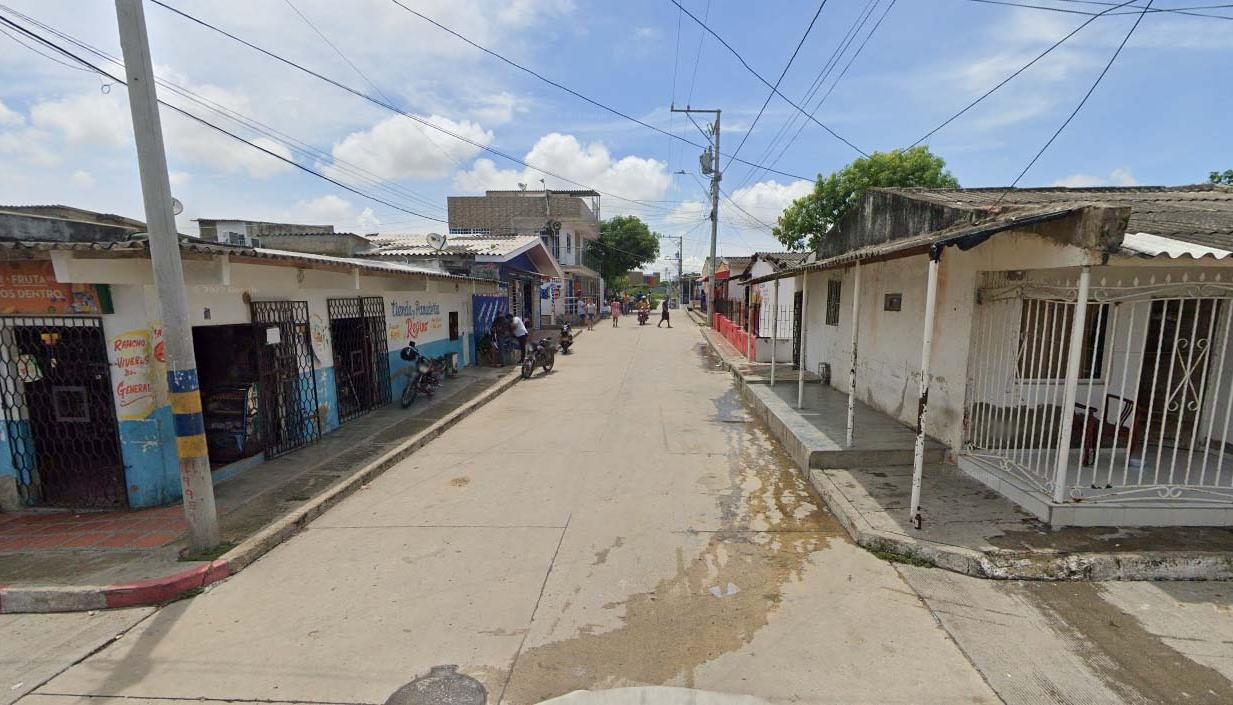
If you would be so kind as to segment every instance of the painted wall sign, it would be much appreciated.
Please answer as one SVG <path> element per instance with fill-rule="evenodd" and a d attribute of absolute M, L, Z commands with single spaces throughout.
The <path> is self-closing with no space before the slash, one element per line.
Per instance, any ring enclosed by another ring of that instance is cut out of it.
<path fill-rule="evenodd" d="M 500 263 L 490 263 L 472 262 L 470 268 L 472 277 L 496 281 L 500 279 Z"/>
<path fill-rule="evenodd" d="M 406 301 L 392 301 L 390 305 L 391 319 L 395 319 L 390 324 L 389 335 L 390 339 L 400 341 L 416 341 L 443 337 L 444 323 L 440 303 L 422 303 L 417 300 L 412 302 Z"/>
<path fill-rule="evenodd" d="M 98 314 L 104 312 L 98 290 L 93 285 L 79 284 L 63 284 L 56 281 L 51 261 L 12 261 L 0 263 L 0 314 Z"/>
<path fill-rule="evenodd" d="M 115 395 L 118 418 L 122 420 L 139 420 L 147 418 L 156 408 L 156 393 L 153 381 L 156 363 L 160 368 L 165 362 L 165 347 L 161 326 L 152 330 L 145 329 L 132 330 L 114 337 L 110 343 L 114 357 L 114 365 L 121 372 L 115 386 Z"/>

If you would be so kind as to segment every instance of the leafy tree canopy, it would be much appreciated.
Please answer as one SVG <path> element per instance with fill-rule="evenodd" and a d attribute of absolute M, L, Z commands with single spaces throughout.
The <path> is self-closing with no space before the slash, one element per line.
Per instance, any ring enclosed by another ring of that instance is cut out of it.
<path fill-rule="evenodd" d="M 826 232 L 850 206 L 860 201 L 867 189 L 874 187 L 918 187 L 955 188 L 960 185 L 953 175 L 945 169 L 945 160 L 933 154 L 924 145 L 904 150 L 872 153 L 869 157 L 858 158 L 841 170 L 824 177 L 820 175 L 811 193 L 794 201 L 780 216 L 772 234 L 790 250 L 816 250 Z"/>
<path fill-rule="evenodd" d="M 1233 185 L 1233 169 L 1222 171 L 1211 171 L 1209 177 L 1209 181 L 1214 184 Z"/>
<path fill-rule="evenodd" d="M 592 253 L 591 266 L 599 272 L 609 287 L 616 289 L 617 280 L 629 271 L 639 269 L 643 265 L 658 258 L 659 252 L 659 238 L 637 216 L 627 216 L 616 216 L 602 223 L 600 238 L 591 248 Z"/>

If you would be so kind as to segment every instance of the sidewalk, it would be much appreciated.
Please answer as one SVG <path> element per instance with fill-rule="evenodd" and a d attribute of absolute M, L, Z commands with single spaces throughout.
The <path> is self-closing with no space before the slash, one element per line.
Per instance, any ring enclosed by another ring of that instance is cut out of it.
<path fill-rule="evenodd" d="M 1200 527 L 1119 528 L 1115 527 L 1068 527 L 1054 530 L 943 460 L 945 448 L 931 441 L 923 474 L 922 499 L 924 526 L 918 531 L 908 523 L 912 469 L 910 452 L 903 454 L 904 443 L 916 435 L 910 429 L 866 406 L 858 404 L 856 446 L 819 456 L 820 444 L 833 443 L 832 436 L 846 433 L 846 395 L 815 383 L 806 385 L 806 409 L 795 409 L 795 377 L 788 389 L 769 390 L 757 365 L 751 366 L 729 342 L 704 327 L 703 338 L 736 379 L 742 393 L 808 476 L 811 484 L 858 545 L 895 560 L 931 565 L 982 578 L 1046 580 L 1233 580 L 1233 529 Z"/>
<path fill-rule="evenodd" d="M 0 514 L 0 613 L 56 611 L 157 603 L 230 575 L 294 532 L 302 523 L 362 484 L 516 382 L 518 367 L 465 369 L 426 404 L 422 399 L 406 411 L 393 403 L 351 421 L 313 445 L 267 461 L 215 486 L 223 540 L 218 556 L 202 556 L 200 560 L 180 559 L 187 545 L 181 505 L 123 512 L 36 511 Z"/>

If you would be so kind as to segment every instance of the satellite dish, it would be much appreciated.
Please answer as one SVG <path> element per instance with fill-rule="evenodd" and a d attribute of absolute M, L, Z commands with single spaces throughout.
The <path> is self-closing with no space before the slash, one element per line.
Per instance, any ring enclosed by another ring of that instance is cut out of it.
<path fill-rule="evenodd" d="M 183 212 L 184 208 L 182 203 L 177 199 L 173 197 L 172 200 L 172 207 L 173 215 L 178 216 Z"/>
<path fill-rule="evenodd" d="M 445 235 L 438 233 L 430 233 L 427 237 L 428 244 L 435 250 L 439 252 L 445 248 L 447 241 L 447 239 Z"/>

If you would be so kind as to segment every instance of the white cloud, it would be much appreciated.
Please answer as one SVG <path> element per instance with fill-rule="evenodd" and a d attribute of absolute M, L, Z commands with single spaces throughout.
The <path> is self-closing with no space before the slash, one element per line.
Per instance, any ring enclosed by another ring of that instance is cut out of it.
<path fill-rule="evenodd" d="M 170 185 L 174 187 L 186 185 L 191 182 L 191 174 L 184 171 L 171 171 L 169 174 Z"/>
<path fill-rule="evenodd" d="M 501 92 L 496 94 L 486 96 L 479 101 L 480 105 L 471 111 L 471 115 L 482 124 L 499 125 L 509 123 L 518 114 L 526 113 L 529 109 L 528 101 L 520 98 L 508 92 Z"/>
<path fill-rule="evenodd" d="M 502 23 L 515 27 L 523 27 L 549 18 L 562 16 L 573 11 L 574 7 L 574 0 L 506 0 L 497 14 Z"/>
<path fill-rule="evenodd" d="M 370 233 L 379 230 L 380 221 L 371 208 L 365 208 L 357 213 L 355 206 L 349 201 L 333 194 L 329 194 L 309 200 L 298 202 L 293 210 L 282 218 L 297 219 L 308 224 L 332 224 L 340 231 L 347 232 Z"/>
<path fill-rule="evenodd" d="M 809 194 L 813 189 L 814 183 L 800 179 L 785 185 L 772 180 L 759 182 L 731 193 L 732 200 L 742 208 L 764 223 L 773 225 L 781 212 L 795 200 Z"/>
<path fill-rule="evenodd" d="M 0 155 L 12 158 L 16 162 L 30 166 L 46 168 L 56 166 L 62 162 L 61 155 L 47 146 L 48 133 L 32 129 L 23 129 L 14 131 L 0 131 Z"/>
<path fill-rule="evenodd" d="M 642 41 L 652 41 L 657 40 L 662 37 L 662 33 L 658 28 L 650 26 L 641 26 L 635 28 L 633 34 L 635 40 Z"/>
<path fill-rule="evenodd" d="M 75 170 L 70 177 L 70 181 L 72 184 L 81 188 L 90 188 L 95 186 L 96 181 L 90 172 L 83 170 Z"/>
<path fill-rule="evenodd" d="M 333 158 L 361 167 L 383 179 L 392 180 L 412 179 L 425 180 L 446 177 L 456 165 L 475 156 L 480 148 L 436 131 L 402 115 L 397 115 L 381 121 L 368 130 L 351 133 L 332 148 Z M 479 124 L 469 121 L 456 122 L 446 117 L 433 115 L 425 119 L 433 124 L 481 144 L 487 144 L 493 140 L 493 132 L 484 130 Z M 343 180 L 351 178 L 344 169 L 334 165 L 326 167 L 328 175 Z"/>
<path fill-rule="evenodd" d="M 540 178 L 544 178 L 549 188 L 576 188 L 579 183 L 632 200 L 661 200 L 672 182 L 665 162 L 630 155 L 616 160 L 603 144 L 596 142 L 584 145 L 576 137 L 553 132 L 540 138 L 526 155 L 524 161 L 560 175 L 577 183 L 546 176 L 532 169 L 514 170 L 501 169 L 490 159 L 477 159 L 471 170 L 459 173 L 455 178 L 455 186 L 463 191 L 474 192 L 497 188 L 516 188 L 520 182 L 532 187 L 538 187 Z M 621 212 L 630 204 L 614 199 L 605 210 Z"/>
<path fill-rule="evenodd" d="M 1109 175 L 1103 177 L 1081 173 L 1073 174 L 1056 181 L 1051 185 L 1059 187 L 1077 188 L 1084 187 L 1115 186 L 1135 186 L 1140 184 L 1127 168 L 1118 168 L 1111 171 Z"/>
<path fill-rule="evenodd" d="M 5 126 L 10 127 L 23 125 L 25 121 L 24 117 L 19 113 L 9 108 L 0 100 L 0 126 Z"/>
<path fill-rule="evenodd" d="M 70 143 L 123 147 L 131 141 L 132 135 L 129 115 L 120 90 L 106 94 L 91 92 L 40 102 L 32 106 L 30 112 L 32 124 L 37 127 L 57 131 Z"/>

